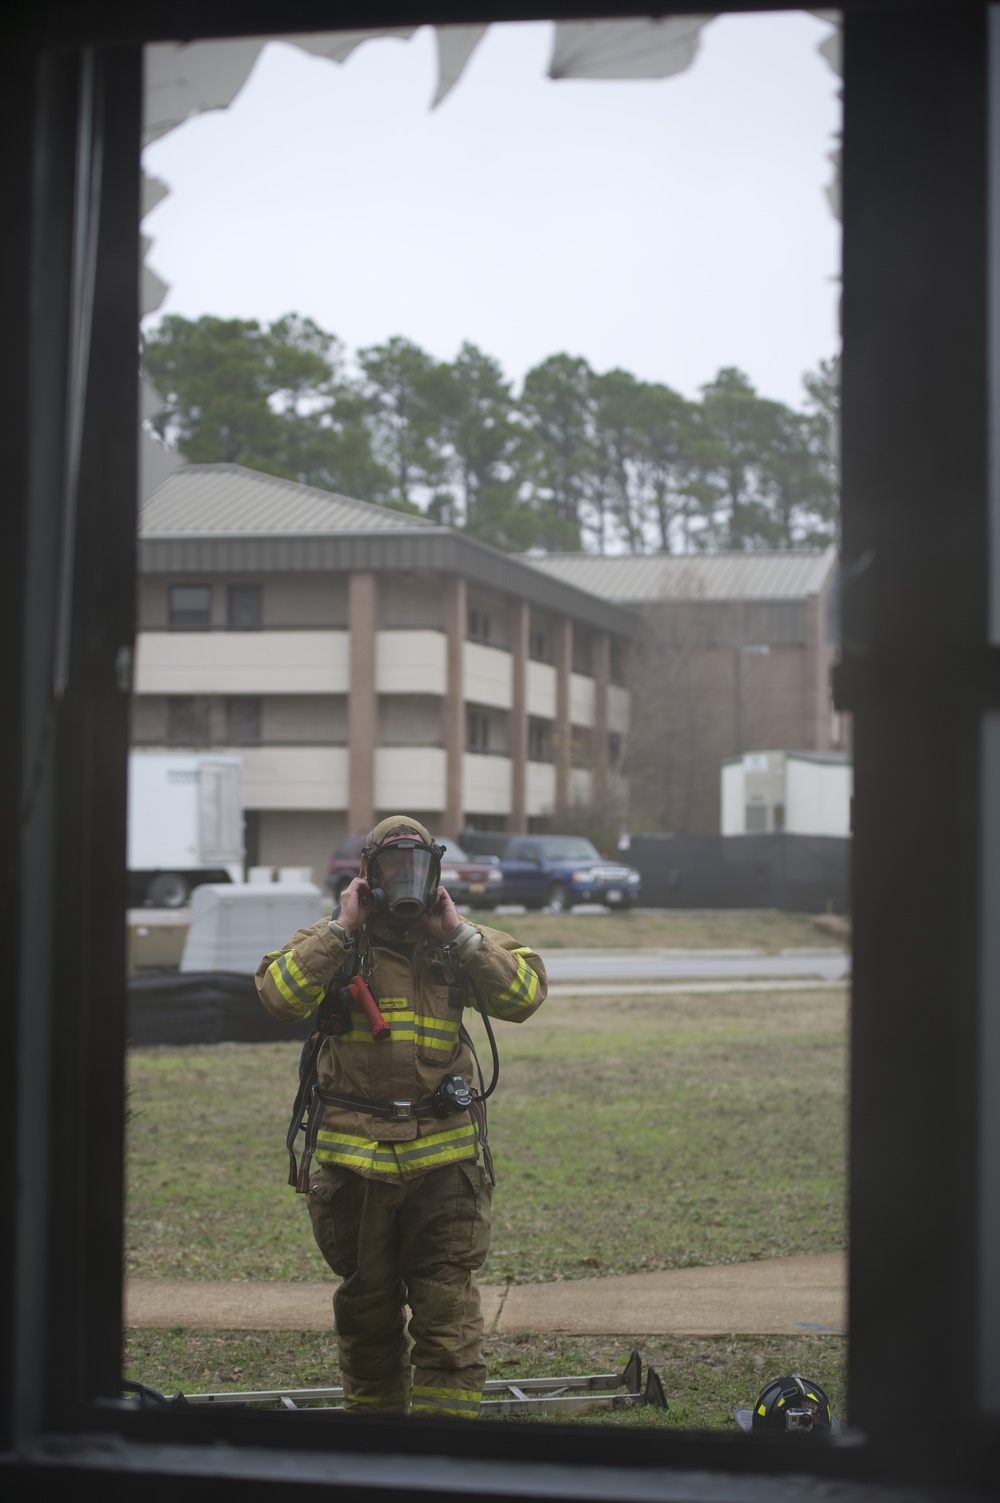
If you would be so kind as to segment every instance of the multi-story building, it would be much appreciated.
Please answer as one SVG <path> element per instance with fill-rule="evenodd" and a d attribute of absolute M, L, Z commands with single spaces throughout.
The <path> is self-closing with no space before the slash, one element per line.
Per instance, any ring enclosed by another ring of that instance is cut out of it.
<path fill-rule="evenodd" d="M 532 561 L 553 583 L 571 584 L 620 607 L 641 611 L 644 626 L 632 666 L 633 720 L 628 767 L 633 806 L 656 828 L 685 834 L 720 832 L 720 769 L 725 759 L 756 751 L 844 752 L 849 732 L 831 703 L 830 670 L 834 654 L 833 592 L 837 557 L 833 548 L 822 551 L 749 552 L 675 556 L 603 557 L 580 554 L 554 554 Z"/>
<path fill-rule="evenodd" d="M 338 838 L 398 809 L 418 815 L 436 832 L 454 836 L 463 826 L 522 829 L 575 804 L 624 799 L 623 762 L 630 715 L 624 664 L 640 618 L 629 610 L 541 573 L 528 563 L 413 515 L 359 502 L 235 466 L 181 467 L 167 478 L 141 510 L 139 547 L 140 607 L 133 727 L 136 748 L 206 748 L 239 752 L 243 760 L 248 864 L 312 866 L 318 875 Z"/>

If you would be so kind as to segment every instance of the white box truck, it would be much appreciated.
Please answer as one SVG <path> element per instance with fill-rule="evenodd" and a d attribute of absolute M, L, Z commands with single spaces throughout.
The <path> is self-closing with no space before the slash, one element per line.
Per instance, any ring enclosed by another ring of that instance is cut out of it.
<path fill-rule="evenodd" d="M 242 793 L 242 759 L 237 756 L 213 756 L 209 754 L 132 751 L 129 758 L 127 859 L 131 906 L 182 907 L 193 888 L 204 883 L 243 882 L 244 824 Z"/>

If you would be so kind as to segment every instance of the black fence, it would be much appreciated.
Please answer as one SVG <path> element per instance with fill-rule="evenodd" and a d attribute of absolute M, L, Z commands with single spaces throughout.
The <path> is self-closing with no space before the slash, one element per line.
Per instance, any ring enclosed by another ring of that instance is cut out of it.
<path fill-rule="evenodd" d="M 737 836 L 634 835 L 629 850 L 620 855 L 642 875 L 642 906 L 674 908 L 767 908 L 806 913 L 847 912 L 850 907 L 849 874 L 849 838 L 773 834 Z"/>

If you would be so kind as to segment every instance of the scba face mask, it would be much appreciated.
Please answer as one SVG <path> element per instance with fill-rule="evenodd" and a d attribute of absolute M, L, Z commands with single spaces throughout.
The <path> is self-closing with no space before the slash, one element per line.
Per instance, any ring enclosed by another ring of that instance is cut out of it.
<path fill-rule="evenodd" d="M 440 860 L 444 847 L 426 844 L 416 837 L 399 836 L 377 847 L 368 857 L 367 878 L 375 906 L 393 921 L 408 924 L 420 919 L 433 904 L 440 880 Z"/>

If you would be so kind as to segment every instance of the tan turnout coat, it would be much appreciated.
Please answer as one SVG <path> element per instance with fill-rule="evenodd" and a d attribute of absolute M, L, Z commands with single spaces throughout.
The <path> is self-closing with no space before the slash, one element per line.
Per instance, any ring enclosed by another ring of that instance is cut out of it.
<path fill-rule="evenodd" d="M 437 943 L 418 926 L 398 936 L 380 915 L 369 916 L 357 937 L 365 975 L 391 1032 L 390 1039 L 374 1042 L 364 1012 L 355 1005 L 347 1033 L 324 1039 L 317 1064 L 320 1088 L 381 1103 L 424 1100 L 432 1095 L 445 1075 L 461 1074 L 468 1083 L 475 1084 L 472 1054 L 460 1035 L 461 1024 L 474 999 L 468 981 L 475 980 L 491 1017 L 519 1023 L 536 1011 L 547 994 L 545 971 L 539 956 L 505 933 L 482 926 L 483 942 L 450 977 Z M 364 1111 L 327 1104 L 317 1136 L 315 1159 L 341 1165 L 375 1181 L 412 1176 L 439 1166 L 479 1156 L 479 1131 L 470 1114 L 386 1119 Z M 351 955 L 324 920 L 297 932 L 282 950 L 265 956 L 255 976 L 262 1003 L 278 1018 L 297 1023 L 314 1013 L 332 980 L 347 967 Z"/>

